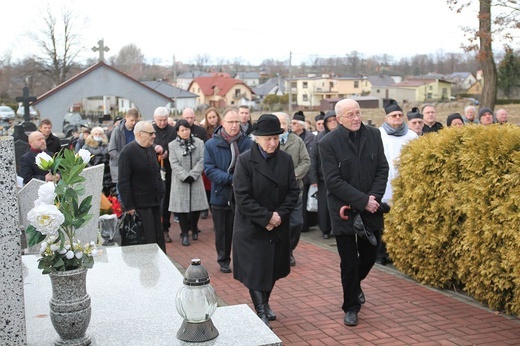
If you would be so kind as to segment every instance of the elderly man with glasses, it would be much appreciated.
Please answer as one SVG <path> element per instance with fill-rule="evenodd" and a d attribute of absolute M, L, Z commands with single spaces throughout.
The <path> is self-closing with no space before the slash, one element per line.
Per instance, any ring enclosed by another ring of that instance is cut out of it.
<path fill-rule="evenodd" d="M 358 102 L 349 98 L 338 101 L 335 106 L 336 118 L 339 123 L 337 129 L 329 133 L 321 139 L 318 145 L 326 187 L 328 192 L 327 197 L 332 226 L 332 232 L 336 237 L 337 250 L 340 256 L 341 280 L 343 288 L 343 301 L 342 308 L 345 313 L 344 324 L 348 326 L 358 325 L 358 314 L 365 299 L 360 283 L 367 276 L 375 262 L 381 231 L 383 227 L 383 216 L 380 206 L 388 178 L 388 165 L 384 152 L 380 131 L 372 126 L 365 126 L 362 121 L 362 115 Z"/>
<path fill-rule="evenodd" d="M 166 253 L 164 235 L 161 222 L 161 202 L 165 191 L 165 187 L 161 175 L 156 153 L 153 147 L 156 134 L 153 126 L 150 122 L 140 121 L 135 126 L 133 131 L 135 136 L 135 140 L 124 146 L 119 156 L 118 165 L 118 171 L 119 175 L 118 188 L 120 198 L 122 202 L 123 211 L 131 215 L 136 213 L 141 217 L 144 234 L 145 243 L 157 243 L 160 248 Z"/>

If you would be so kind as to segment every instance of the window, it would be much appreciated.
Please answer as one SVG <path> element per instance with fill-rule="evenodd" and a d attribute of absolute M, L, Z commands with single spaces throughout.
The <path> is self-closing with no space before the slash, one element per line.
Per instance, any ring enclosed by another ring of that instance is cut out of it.
<path fill-rule="evenodd" d="M 302 85 L 303 83 L 303 88 L 308 88 L 308 82 L 303 82 Z"/>
<path fill-rule="evenodd" d="M 359 81 L 354 81 L 354 88 L 359 88 Z"/>
<path fill-rule="evenodd" d="M 297 82 L 291 82 L 291 89 L 296 89 L 297 87 Z"/>
<path fill-rule="evenodd" d="M 308 96 L 309 95 L 305 94 L 303 96 L 303 101 L 308 101 Z"/>
<path fill-rule="evenodd" d="M 240 97 L 240 89 L 235 89 L 235 97 L 238 98 Z"/>

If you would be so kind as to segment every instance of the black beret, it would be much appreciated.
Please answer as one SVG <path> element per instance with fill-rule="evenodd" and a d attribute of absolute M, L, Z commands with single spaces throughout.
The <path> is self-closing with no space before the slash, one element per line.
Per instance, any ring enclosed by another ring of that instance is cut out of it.
<path fill-rule="evenodd" d="M 420 112 L 418 107 L 413 107 L 407 114 L 408 120 L 417 119 L 423 119 L 423 114 L 421 113 Z"/>
<path fill-rule="evenodd" d="M 386 114 L 388 114 L 395 111 L 401 111 L 402 113 L 402 109 L 394 99 L 389 99 L 385 106 L 384 106 Z"/>

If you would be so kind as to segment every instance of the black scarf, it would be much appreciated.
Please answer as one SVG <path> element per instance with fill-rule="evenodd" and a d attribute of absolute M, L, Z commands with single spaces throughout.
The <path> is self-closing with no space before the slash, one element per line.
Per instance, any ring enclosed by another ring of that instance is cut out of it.
<path fill-rule="evenodd" d="M 183 151 L 182 155 L 185 156 L 186 156 L 192 153 L 196 148 L 193 143 L 194 142 L 193 137 L 191 134 L 190 137 L 186 140 L 183 139 L 179 136 L 178 135 L 176 139 L 180 146 Z"/>

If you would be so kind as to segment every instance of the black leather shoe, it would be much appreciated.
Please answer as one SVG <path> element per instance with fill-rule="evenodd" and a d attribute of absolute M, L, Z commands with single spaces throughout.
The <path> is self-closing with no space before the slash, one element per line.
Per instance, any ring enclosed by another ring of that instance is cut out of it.
<path fill-rule="evenodd" d="M 347 311 L 344 318 L 344 324 L 348 326 L 356 326 L 358 325 L 358 321 L 357 312 L 353 311 Z"/>
<path fill-rule="evenodd" d="M 199 231 L 198 230 L 196 231 L 192 231 L 192 238 L 194 241 L 198 240 L 198 235 Z"/>
<path fill-rule="evenodd" d="M 171 243 L 172 241 L 172 240 L 169 235 L 168 231 L 165 231 L 164 233 L 165 243 Z"/>
<path fill-rule="evenodd" d="M 326 233 L 323 233 L 322 237 L 324 238 L 322 239 L 329 239 L 330 237 L 330 235 Z"/>
<path fill-rule="evenodd" d="M 229 265 L 223 265 L 221 266 L 220 267 L 220 271 L 224 273 L 231 273 L 232 271 Z"/>
<path fill-rule="evenodd" d="M 205 210 L 200 213 L 200 218 L 203 219 L 207 219 L 208 217 L 208 210 Z"/>
<path fill-rule="evenodd" d="M 296 262 L 294 257 L 291 253 L 290 258 L 290 266 L 295 266 L 296 264 Z"/>
<path fill-rule="evenodd" d="M 360 304 L 365 304 L 366 301 L 364 293 L 360 287 L 358 290 L 357 297 L 357 299 Z"/>
<path fill-rule="evenodd" d="M 191 245 L 189 243 L 189 239 L 188 235 L 183 235 L 182 238 L 182 244 L 183 246 L 187 246 Z"/>

